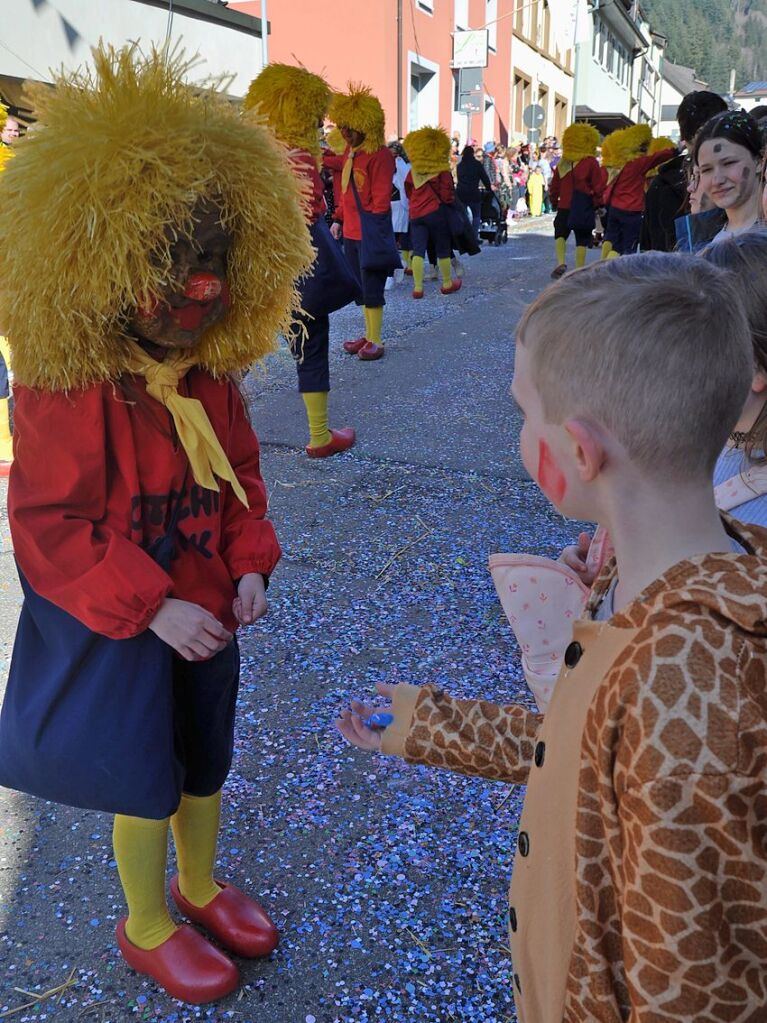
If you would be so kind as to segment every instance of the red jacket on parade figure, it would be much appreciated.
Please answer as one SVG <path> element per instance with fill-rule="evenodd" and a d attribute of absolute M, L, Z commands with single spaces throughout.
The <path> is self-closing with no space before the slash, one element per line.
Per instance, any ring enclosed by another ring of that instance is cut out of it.
<path fill-rule="evenodd" d="M 409 202 L 409 215 L 412 220 L 424 217 L 438 209 L 440 204 L 453 204 L 455 197 L 455 187 L 451 173 L 446 170 L 435 177 L 430 179 L 420 186 L 416 188 L 411 171 L 407 176 L 405 182 L 405 189 Z"/>
<path fill-rule="evenodd" d="M 373 153 L 368 153 L 359 148 L 354 155 L 353 164 L 354 178 L 362 207 L 367 213 L 388 213 L 391 208 L 392 181 L 395 169 L 395 159 L 388 147 L 383 146 Z M 360 221 L 354 191 L 350 182 L 334 215 L 334 219 L 343 223 L 345 239 L 361 241 Z M 330 153 L 323 154 L 323 165 L 332 170 L 342 170 L 350 154 L 348 146 L 342 156 Z"/>
<path fill-rule="evenodd" d="M 668 148 L 655 153 L 642 156 L 628 162 L 607 189 L 605 195 L 605 203 L 613 208 L 628 212 L 642 212 L 644 208 L 646 185 L 646 175 L 657 166 L 673 158 L 677 153 L 676 148 Z"/>
<path fill-rule="evenodd" d="M 568 173 L 560 177 L 559 164 L 554 170 L 549 186 L 549 196 L 555 210 L 567 210 L 571 208 L 573 191 L 588 193 L 592 196 L 594 206 L 602 205 L 602 196 L 607 183 L 607 175 L 594 156 L 590 156 L 579 160 Z"/>
<path fill-rule="evenodd" d="M 310 182 L 311 190 L 309 197 L 309 206 L 310 212 L 309 223 L 313 224 L 327 212 L 327 206 L 324 196 L 324 185 L 320 176 L 315 157 L 308 150 L 296 149 L 290 152 L 291 161 L 298 175 Z"/>

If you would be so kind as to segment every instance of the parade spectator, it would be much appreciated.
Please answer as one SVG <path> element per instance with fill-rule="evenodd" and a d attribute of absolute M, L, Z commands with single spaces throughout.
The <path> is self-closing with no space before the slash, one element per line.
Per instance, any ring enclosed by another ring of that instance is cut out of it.
<path fill-rule="evenodd" d="M 508 212 L 512 205 L 513 189 L 513 182 L 511 176 L 511 164 L 508 155 L 508 148 L 498 145 L 496 152 L 496 163 L 498 178 L 497 196 L 501 210 L 500 214 L 502 222 L 506 222 Z"/>
<path fill-rule="evenodd" d="M 385 355 L 382 331 L 385 300 L 384 293 L 387 277 L 401 266 L 397 253 L 391 221 L 391 198 L 395 164 L 394 156 L 384 143 L 384 111 L 379 101 L 367 87 L 350 83 L 348 94 L 336 93 L 332 100 L 329 116 L 338 126 L 346 142 L 346 148 L 341 159 L 324 155 L 325 165 L 341 166 L 342 207 L 335 215 L 343 221 L 344 249 L 350 263 L 362 284 L 365 325 L 365 335 L 357 339 L 345 341 L 342 348 L 349 354 L 356 355 L 362 361 L 376 361 Z M 359 207 L 365 212 L 376 215 L 368 225 L 369 231 L 376 232 L 375 238 L 371 235 L 367 241 L 388 263 L 375 268 L 363 267 L 361 261 L 362 222 Z M 339 223 L 332 228 L 337 237 L 342 231 Z"/>
<path fill-rule="evenodd" d="M 457 195 L 466 206 L 471 210 L 473 227 L 477 237 L 481 220 L 481 200 L 480 185 L 489 192 L 492 186 L 483 164 L 469 144 L 463 148 L 461 159 L 457 169 Z"/>
<path fill-rule="evenodd" d="M 762 186 L 760 174 L 764 149 L 761 132 L 756 121 L 745 111 L 726 111 L 710 119 L 696 135 L 693 150 L 693 161 L 698 170 L 701 188 L 710 198 L 715 206 L 726 213 L 727 223 L 715 237 L 713 241 L 750 230 L 759 221 L 761 214 Z"/>
<path fill-rule="evenodd" d="M 743 406 L 753 371 L 747 320 L 728 274 L 702 261 L 651 252 L 571 275 L 529 306 L 518 332 L 512 393 L 523 410 L 521 453 L 529 473 L 562 514 L 602 521 L 615 539 L 616 556 L 601 574 L 583 617 L 575 622 L 556 693 L 545 717 L 517 704 L 453 698 L 436 685 L 376 685 L 389 708 L 353 701 L 338 726 L 350 743 L 415 763 L 527 786 L 510 893 L 509 925 L 518 1016 L 535 1023 L 593 1019 L 686 1021 L 716 1017 L 724 990 L 739 1016 L 757 1019 L 765 998 L 759 980 L 767 968 L 765 943 L 747 938 L 764 930 L 767 853 L 762 833 L 767 705 L 767 549 L 764 532 L 719 518 L 710 479 L 715 460 Z"/>
<path fill-rule="evenodd" d="M 391 206 L 392 212 L 392 224 L 395 237 L 404 265 L 404 275 L 412 276 L 411 260 L 412 256 L 412 242 L 409 227 L 409 202 L 405 187 L 405 182 L 410 171 L 410 165 L 403 145 L 398 142 L 393 142 L 388 144 L 395 158 L 395 167 L 392 186 Z"/>
<path fill-rule="evenodd" d="M 549 159 L 549 152 L 548 148 L 544 146 L 541 150 L 541 154 L 537 162 L 544 179 L 543 213 L 551 213 L 551 206 L 549 194 L 549 189 L 553 171 Z"/>
<path fill-rule="evenodd" d="M 496 151 L 496 143 L 491 141 L 485 143 L 482 152 L 482 159 L 484 168 L 491 184 L 491 188 L 493 192 L 497 191 L 499 180 L 497 165 L 495 157 Z"/>
<path fill-rule="evenodd" d="M 717 94 L 702 90 L 688 93 L 679 104 L 676 116 L 681 135 L 680 152 L 661 166 L 647 189 L 645 200 L 645 210 L 641 238 L 641 250 L 673 251 L 677 247 L 676 219 L 689 212 L 688 183 L 688 170 L 693 141 L 697 132 L 710 118 L 728 109 L 726 102 Z"/>
<path fill-rule="evenodd" d="M 19 123 L 15 118 L 8 116 L 0 132 L 0 143 L 5 146 L 12 146 L 18 140 L 20 133 Z"/>
<path fill-rule="evenodd" d="M 530 215 L 534 217 L 541 216 L 543 209 L 544 185 L 544 178 L 538 163 L 534 162 L 530 167 L 530 171 L 527 183 L 528 203 Z"/>

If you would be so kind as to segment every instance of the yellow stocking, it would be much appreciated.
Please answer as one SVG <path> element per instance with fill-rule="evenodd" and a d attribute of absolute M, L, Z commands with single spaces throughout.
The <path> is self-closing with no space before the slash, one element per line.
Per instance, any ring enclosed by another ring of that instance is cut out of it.
<path fill-rule="evenodd" d="M 366 308 L 366 315 L 368 316 L 369 328 L 367 335 L 368 340 L 376 345 L 383 346 L 381 338 L 384 307 Z"/>
<path fill-rule="evenodd" d="M 449 257 L 438 259 L 438 266 L 442 281 L 442 286 L 446 288 L 450 287 L 452 283 L 451 270 L 451 262 Z"/>
<path fill-rule="evenodd" d="M 116 815 L 114 819 L 113 834 L 114 852 L 120 878 L 128 906 L 129 915 L 126 925 L 126 934 L 133 944 L 145 950 L 156 948 L 170 937 L 177 929 L 168 912 L 165 893 L 167 855 L 168 819 L 158 820 Z"/>
<path fill-rule="evenodd" d="M 9 399 L 0 399 L 0 461 L 5 462 L 11 462 L 13 459 L 13 452 L 12 437 L 10 429 Z"/>
<path fill-rule="evenodd" d="M 310 434 L 310 446 L 316 448 L 330 443 L 331 437 L 328 426 L 328 392 L 302 392 L 302 398 L 306 408 Z"/>
<path fill-rule="evenodd" d="M 411 269 L 412 261 L 412 250 L 405 250 L 401 250 L 401 255 L 406 267 Z"/>
<path fill-rule="evenodd" d="M 424 279 L 424 257 L 420 256 L 413 256 L 411 264 L 413 273 L 413 280 L 414 290 L 419 291 L 423 291 Z"/>
<path fill-rule="evenodd" d="M 612 242 L 608 241 L 604 241 L 602 245 L 601 254 L 601 259 L 604 260 L 608 258 L 610 254 L 613 250 Z"/>
<path fill-rule="evenodd" d="M 566 239 L 561 237 L 555 239 L 555 247 L 557 263 L 559 265 L 565 264 L 566 260 Z"/>
<path fill-rule="evenodd" d="M 578 268 L 585 267 L 587 255 L 587 247 L 583 246 L 576 246 L 575 255 L 575 267 Z"/>
<path fill-rule="evenodd" d="M 619 258 L 620 254 L 620 253 L 613 249 L 611 249 L 607 256 L 608 261 L 610 259 Z"/>
<path fill-rule="evenodd" d="M 170 820 L 176 849 L 179 877 L 179 887 L 183 896 L 194 905 L 201 907 L 207 905 L 220 891 L 213 878 L 213 872 L 220 821 L 221 791 L 209 797 L 199 797 L 183 794 L 178 810 Z"/>
<path fill-rule="evenodd" d="M 364 335 L 367 340 L 371 340 L 371 329 L 369 313 L 370 311 L 367 307 L 363 307 L 363 310 L 365 322 L 365 333 Z"/>

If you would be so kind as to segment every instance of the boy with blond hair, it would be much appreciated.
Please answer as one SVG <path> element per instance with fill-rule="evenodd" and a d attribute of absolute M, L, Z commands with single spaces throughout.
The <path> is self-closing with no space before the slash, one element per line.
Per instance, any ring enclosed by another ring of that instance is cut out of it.
<path fill-rule="evenodd" d="M 513 393 L 524 418 L 520 442 L 523 463 L 558 510 L 573 518 L 595 520 L 609 530 L 617 555 L 602 571 L 582 619 L 578 620 L 545 718 L 521 706 L 452 698 L 434 686 L 378 685 L 379 693 L 392 698 L 388 728 L 367 727 L 376 708 L 355 701 L 338 724 L 345 737 L 360 748 L 527 787 L 508 911 L 519 1023 L 679 1023 L 695 1019 L 741 1023 L 767 1019 L 767 533 L 718 515 L 711 480 L 713 465 L 743 407 L 753 372 L 750 331 L 728 277 L 714 267 L 673 255 L 652 252 L 572 274 L 540 296 L 526 311 L 518 331 Z"/>

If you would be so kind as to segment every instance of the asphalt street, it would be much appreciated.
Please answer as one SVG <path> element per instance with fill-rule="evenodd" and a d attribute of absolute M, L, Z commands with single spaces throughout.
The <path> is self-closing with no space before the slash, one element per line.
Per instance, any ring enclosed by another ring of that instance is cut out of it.
<path fill-rule="evenodd" d="M 254 425 L 263 447 L 263 469 L 284 554 L 269 591 L 270 615 L 242 633 L 243 668 L 234 766 L 225 793 L 218 874 L 260 898 L 279 924 L 283 942 L 268 961 L 241 962 L 242 988 L 219 1005 L 195 1008 L 178 1003 L 125 966 L 116 949 L 113 926 L 125 910 L 111 848 L 111 819 L 0 790 L 0 1018 L 22 1021 L 235 1020 L 239 1023 L 361 1023 L 376 1020 L 498 1023 L 514 1019 L 506 931 L 506 897 L 523 791 L 364 755 L 346 746 L 333 728 L 333 717 L 352 695 L 369 694 L 376 680 L 437 682 L 456 694 L 532 703 L 521 677 L 516 648 L 487 571 L 487 555 L 500 550 L 552 554 L 575 533 L 537 492 L 518 460 L 518 419 L 508 395 L 513 363 L 515 325 L 523 308 L 546 284 L 554 260 L 549 217 L 513 230 L 506 247 L 485 249 L 468 263 L 461 293 L 441 297 L 437 282 L 428 282 L 425 300 L 413 301 L 404 283 L 387 292 L 385 360 L 367 365 L 342 353 L 341 340 L 360 335 L 361 315 L 353 307 L 332 317 L 332 425 L 357 427 L 359 442 L 351 452 L 314 462 L 304 457 L 305 421 L 290 355 L 283 349 L 247 381 Z M 0 651 L 7 671 L 20 599 L 3 501 L 0 564 Z"/>

